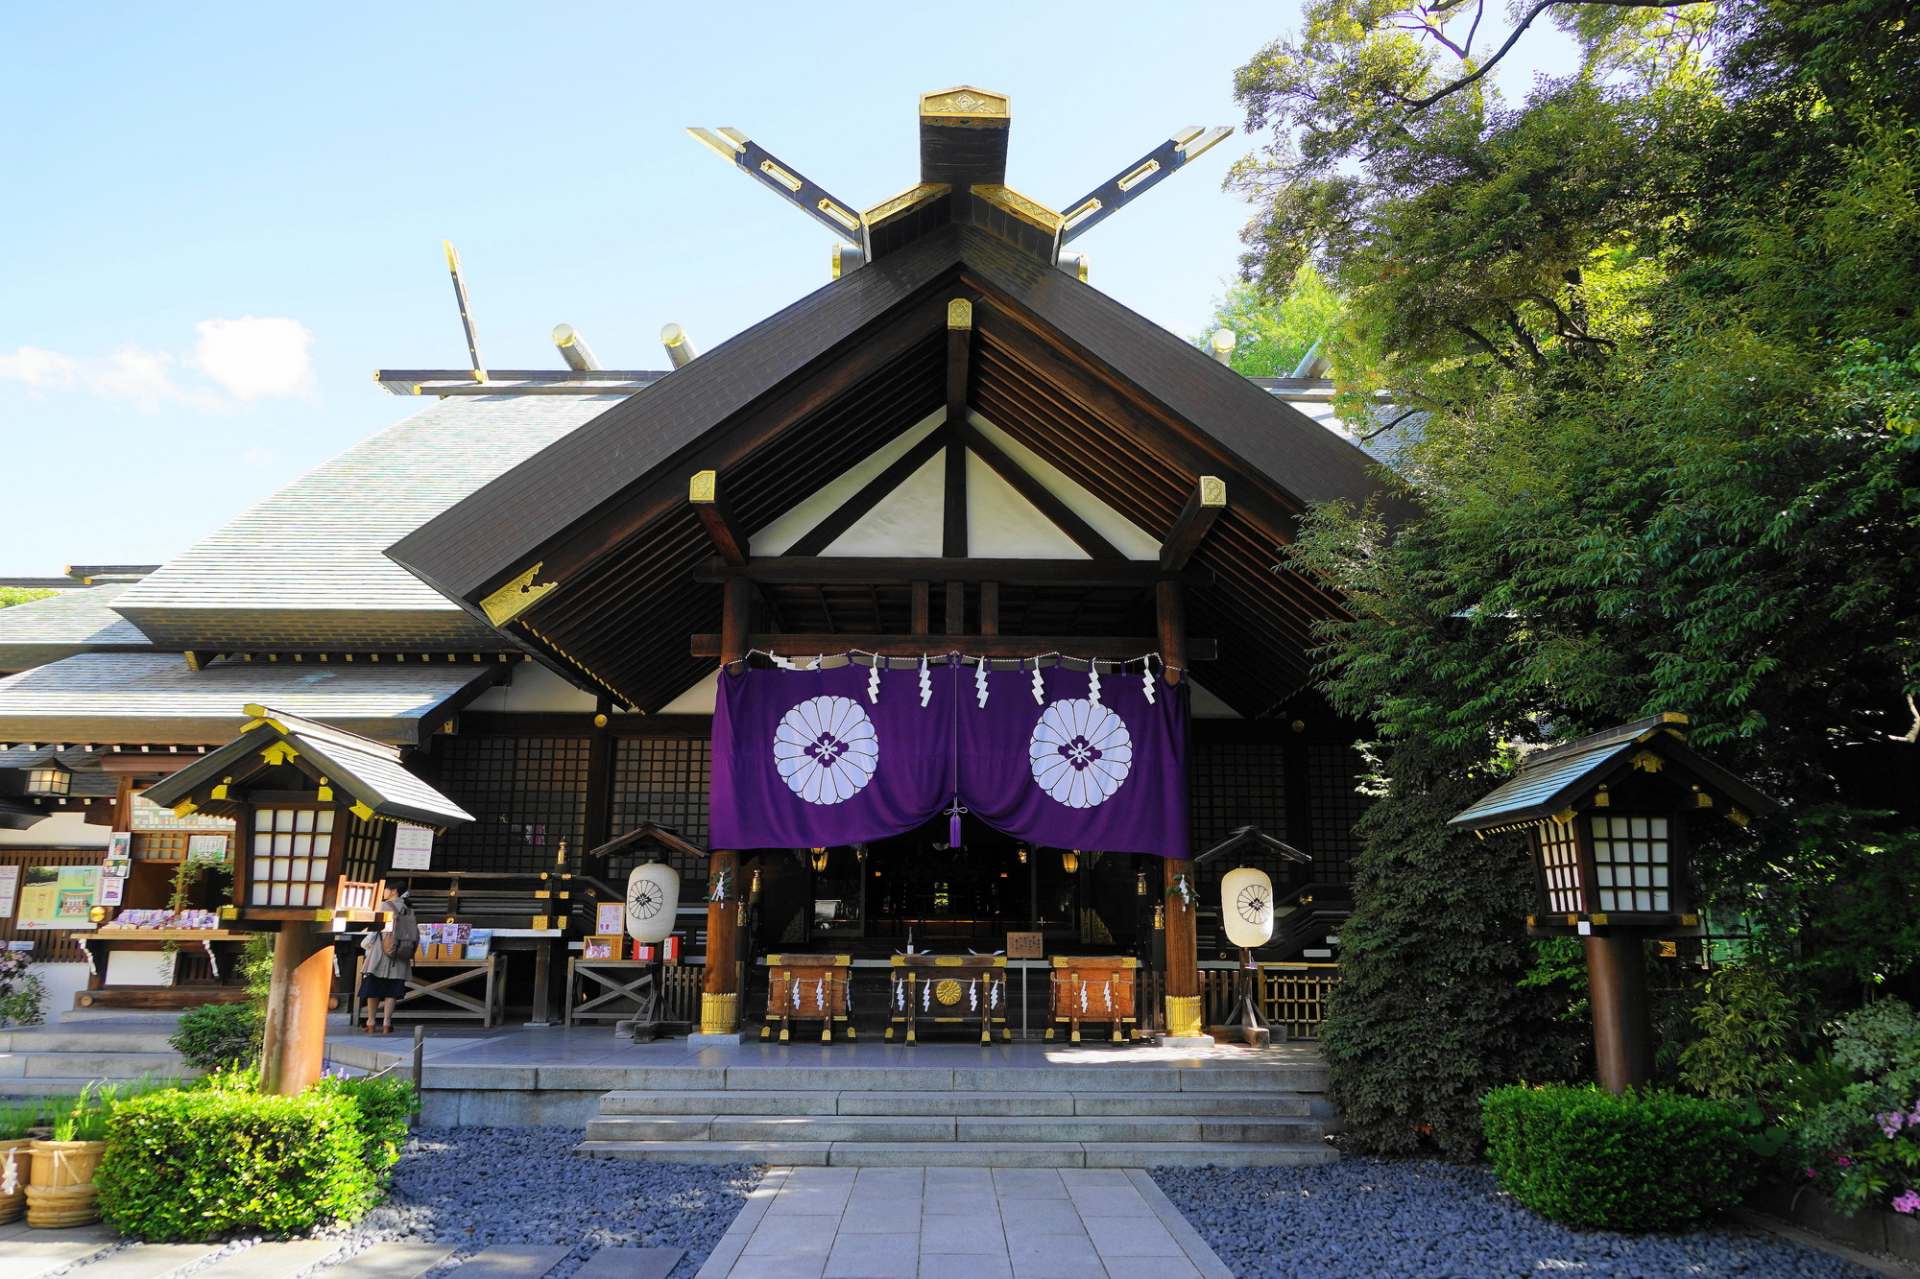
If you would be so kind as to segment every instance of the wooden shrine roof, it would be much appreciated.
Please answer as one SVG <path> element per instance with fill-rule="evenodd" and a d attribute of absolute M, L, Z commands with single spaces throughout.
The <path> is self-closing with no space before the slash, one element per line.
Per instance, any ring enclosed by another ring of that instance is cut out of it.
<path fill-rule="evenodd" d="M 972 297 L 974 356 L 967 406 L 1158 539 L 1168 533 L 1201 474 L 1224 476 L 1233 499 L 1193 562 L 1212 582 L 1191 595 L 1193 631 L 1233 639 L 1198 677 L 1247 715 L 1268 711 L 1306 682 L 1316 621 L 1341 615 L 1337 598 L 1279 562 L 1300 513 L 1317 500 L 1372 501 L 1396 518 L 1408 507 L 1366 455 L 1261 387 L 1093 288 L 974 227 L 945 227 L 826 286 L 599 415 L 396 542 L 388 554 L 478 614 L 485 598 L 519 578 L 542 595 L 505 628 L 578 678 L 641 710 L 656 709 L 711 669 L 711 660 L 689 657 L 687 635 L 718 629 L 719 591 L 694 576 L 712 549 L 687 502 L 687 481 L 697 469 L 717 470 L 741 528 L 758 529 L 943 405 L 947 300 Z"/>

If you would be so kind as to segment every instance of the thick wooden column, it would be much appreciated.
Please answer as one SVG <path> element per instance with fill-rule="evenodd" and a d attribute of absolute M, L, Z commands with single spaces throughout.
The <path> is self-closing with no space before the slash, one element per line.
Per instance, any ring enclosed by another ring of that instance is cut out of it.
<path fill-rule="evenodd" d="M 1606 935 L 1583 939 L 1590 980 L 1590 997 L 1595 1036 L 1596 1075 L 1600 1086 L 1617 1095 L 1648 1083 L 1652 1076 L 1653 1056 L 1642 940 L 1635 936 Z"/>
<path fill-rule="evenodd" d="M 709 863 L 706 968 L 703 979 L 699 1031 L 703 1034 L 733 1034 L 739 1027 L 739 993 L 736 956 L 738 943 L 738 902 L 744 897 L 745 886 L 739 883 L 740 856 L 733 850 L 712 850 Z M 743 659 L 746 655 L 752 596 L 751 582 L 744 578 L 731 578 L 723 584 L 722 645 L 723 679 L 725 664 Z M 716 901 L 715 890 L 724 884 L 726 892 Z"/>
<path fill-rule="evenodd" d="M 324 1041 L 333 970 L 331 938 L 314 922 L 283 921 L 275 938 L 270 990 L 264 1030 L 262 1092 L 289 1095 L 299 1094 L 316 1081 L 322 1074 Z"/>
<path fill-rule="evenodd" d="M 1195 883 L 1192 860 L 1165 858 L 1164 883 L 1169 893 L 1165 902 L 1166 1010 L 1167 1035 L 1172 1038 L 1197 1038 L 1205 1034 L 1197 958 L 1196 908 L 1170 892 L 1182 876 L 1190 889 Z M 1167 683 L 1172 686 L 1186 677 L 1187 654 L 1184 597 L 1180 581 L 1167 577 L 1156 583 L 1155 592 L 1158 641 Z"/>

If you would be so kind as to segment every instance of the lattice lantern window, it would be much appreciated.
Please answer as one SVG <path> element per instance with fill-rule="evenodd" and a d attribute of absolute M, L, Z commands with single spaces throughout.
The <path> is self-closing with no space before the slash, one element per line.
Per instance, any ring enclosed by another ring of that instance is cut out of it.
<path fill-rule="evenodd" d="M 248 905 L 264 907 L 320 907 L 325 904 L 336 815 L 335 809 L 261 806 L 254 809 L 249 874 Z"/>
<path fill-rule="evenodd" d="M 1598 911 L 1671 914 L 1674 897 L 1672 879 L 1673 850 L 1668 817 L 1595 813 L 1588 818 L 1592 840 Z"/>

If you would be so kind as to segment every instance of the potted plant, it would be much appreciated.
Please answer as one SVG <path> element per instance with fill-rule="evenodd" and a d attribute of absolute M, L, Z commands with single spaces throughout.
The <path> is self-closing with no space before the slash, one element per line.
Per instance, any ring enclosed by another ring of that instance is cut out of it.
<path fill-rule="evenodd" d="M 38 1228 L 65 1228 L 92 1223 L 98 1219 L 94 1174 L 102 1154 L 107 1123 L 114 1096 L 114 1089 L 89 1083 L 74 1100 L 72 1107 L 55 1115 L 51 1139 L 31 1142 L 31 1172 L 26 1190 L 28 1226 Z"/>
<path fill-rule="evenodd" d="M 37 1103 L 27 1102 L 0 1106 L 0 1225 L 16 1220 L 23 1211 L 30 1170 L 31 1131 L 40 1116 Z"/>

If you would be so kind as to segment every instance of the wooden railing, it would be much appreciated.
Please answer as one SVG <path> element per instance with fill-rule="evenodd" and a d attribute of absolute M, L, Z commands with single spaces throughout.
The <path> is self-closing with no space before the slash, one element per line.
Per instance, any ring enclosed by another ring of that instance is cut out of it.
<path fill-rule="evenodd" d="M 1290 1040 L 1317 1040 L 1325 1015 L 1327 992 L 1341 980 L 1338 964 L 1269 963 L 1261 965 L 1262 1012 L 1277 1029 L 1284 1027 Z M 1235 967 L 1202 967 L 1199 972 L 1205 1019 L 1208 1025 L 1225 1024 L 1233 1009 L 1239 973 Z M 1164 974 L 1158 971 L 1142 971 L 1140 1023 L 1146 1029 L 1164 1030 Z"/>
<path fill-rule="evenodd" d="M 371 882 L 353 881 L 343 874 L 338 877 L 332 906 L 333 910 L 373 910 L 378 908 L 385 896 L 385 880 Z"/>

